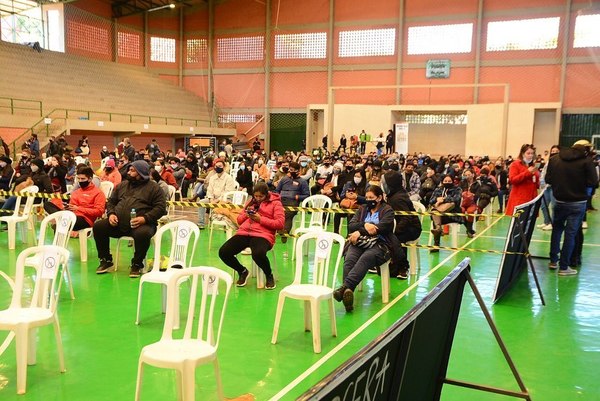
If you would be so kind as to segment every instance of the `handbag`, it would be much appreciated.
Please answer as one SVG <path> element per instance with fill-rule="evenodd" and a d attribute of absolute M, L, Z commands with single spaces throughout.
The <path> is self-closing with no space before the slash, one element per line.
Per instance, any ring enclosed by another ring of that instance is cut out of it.
<path fill-rule="evenodd" d="M 348 209 L 354 209 L 358 208 L 357 199 L 353 199 L 345 198 L 340 202 L 340 206 L 343 208 Z"/>
<path fill-rule="evenodd" d="M 377 236 L 375 236 L 361 235 L 356 242 L 356 246 L 363 249 L 369 249 L 373 247 L 377 242 Z"/>

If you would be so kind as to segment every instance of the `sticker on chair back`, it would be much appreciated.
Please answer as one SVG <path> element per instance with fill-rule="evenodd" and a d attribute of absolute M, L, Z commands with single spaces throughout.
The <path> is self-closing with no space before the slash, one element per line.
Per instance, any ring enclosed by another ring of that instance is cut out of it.
<path fill-rule="evenodd" d="M 41 261 L 41 279 L 54 279 L 56 276 L 56 272 L 58 268 L 59 260 L 58 255 L 52 252 L 47 252 L 43 254 Z"/>
<path fill-rule="evenodd" d="M 330 248 L 332 245 L 332 240 L 331 236 L 324 232 L 317 237 L 316 242 L 317 246 L 316 247 L 316 257 L 320 259 L 326 259 L 330 252 Z"/>
<path fill-rule="evenodd" d="M 208 275 L 209 276 L 203 276 L 203 281 L 208 280 L 207 290 L 207 294 L 210 295 L 218 295 L 218 279 L 217 277 Z"/>
<path fill-rule="evenodd" d="M 243 200 L 244 194 L 240 192 L 237 192 L 233 194 L 233 196 L 232 203 L 236 205 L 241 205 L 243 204 Z"/>
<path fill-rule="evenodd" d="M 57 233 L 63 234 L 67 234 L 68 230 L 69 222 L 67 218 L 61 218 L 57 223 L 57 228 L 56 226 Z"/>
<path fill-rule="evenodd" d="M 188 238 L 191 234 L 191 230 L 184 228 L 180 228 L 177 232 L 177 234 L 176 245 L 181 246 L 185 246 L 188 242 Z"/>

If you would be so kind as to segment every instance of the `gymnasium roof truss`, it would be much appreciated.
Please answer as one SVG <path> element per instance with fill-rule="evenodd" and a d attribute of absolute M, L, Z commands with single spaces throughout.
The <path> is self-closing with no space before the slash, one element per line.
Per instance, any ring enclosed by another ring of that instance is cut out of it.
<path fill-rule="evenodd" d="M 146 12 L 151 12 L 163 9 L 176 8 L 183 6 L 190 6 L 198 4 L 207 3 L 208 0 L 116 0 L 111 1 L 113 18 L 119 18 Z"/>

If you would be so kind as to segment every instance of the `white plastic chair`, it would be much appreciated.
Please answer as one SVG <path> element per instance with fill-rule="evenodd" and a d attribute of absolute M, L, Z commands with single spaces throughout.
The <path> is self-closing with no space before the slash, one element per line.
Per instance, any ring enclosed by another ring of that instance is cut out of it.
<path fill-rule="evenodd" d="M 252 180 L 253 184 L 256 184 L 258 181 L 260 177 L 258 172 L 256 171 L 252 171 Z"/>
<path fill-rule="evenodd" d="M 380 274 L 381 280 L 381 287 L 382 303 L 389 303 L 390 285 L 390 278 L 389 265 L 392 259 L 389 259 L 382 264 L 378 266 Z M 358 284 L 357 288 L 358 292 L 363 290 L 363 285 L 364 279 Z M 396 221 L 394 218 L 392 232 L 396 232 Z"/>
<path fill-rule="evenodd" d="M 243 191 L 230 191 L 222 194 L 221 200 L 235 205 L 243 206 L 247 201 L 249 194 Z M 214 227 L 219 227 L 223 228 L 226 232 L 227 239 L 232 236 L 232 231 L 228 227 L 227 223 L 223 221 L 216 220 L 212 220 L 210 223 L 208 248 L 210 251 L 211 247 Z"/>
<path fill-rule="evenodd" d="M 175 187 L 171 185 L 168 185 L 169 196 L 167 200 L 173 202 L 171 201 L 175 201 L 175 195 L 177 191 Z M 167 218 L 169 218 L 173 216 L 174 215 L 175 207 L 173 204 L 168 204 L 167 207 Z"/>
<path fill-rule="evenodd" d="M 90 228 L 85 228 L 78 231 L 79 244 L 80 248 L 80 258 L 81 262 L 87 262 L 87 243 L 88 239 L 92 237 L 93 231 L 93 227 L 88 227 Z M 114 189 L 114 184 L 109 181 L 102 181 L 100 184 L 100 189 L 104 194 L 106 199 L 108 200 L 112 193 Z"/>
<path fill-rule="evenodd" d="M 52 324 L 54 329 L 61 373 L 65 371 L 64 356 L 59 323 L 56 308 L 58 300 L 57 277 L 60 267 L 64 267 L 69 257 L 69 252 L 63 248 L 51 245 L 27 248 L 19 254 L 16 264 L 16 276 L 14 281 L 1 270 L 0 275 L 7 280 L 13 292 L 10 305 L 7 309 L 0 311 L 0 330 L 10 332 L 0 347 L 0 355 L 5 351 L 15 337 L 16 339 L 17 383 L 17 393 L 22 394 L 26 393 L 27 365 L 32 365 L 36 363 L 36 328 Z M 30 257 L 38 257 L 41 262 L 34 267 L 34 273 L 25 277 L 25 260 Z M 34 282 L 33 292 L 30 286 L 30 282 Z"/>
<path fill-rule="evenodd" d="M 16 228 L 18 223 L 21 223 L 22 227 L 21 236 L 24 243 L 26 242 L 27 236 L 27 229 L 33 232 L 35 238 L 35 228 L 31 213 L 34 205 L 35 197 L 26 197 L 22 212 L 20 209 L 22 202 L 22 196 L 17 196 L 14 211 L 12 215 L 4 216 L 0 216 L 0 222 L 4 222 L 7 224 L 8 234 L 8 249 L 15 249 L 16 237 Z M 36 193 L 39 191 L 38 186 L 33 185 L 23 189 L 21 192 Z"/>
<path fill-rule="evenodd" d="M 321 353 L 320 322 L 320 302 L 327 301 L 329 310 L 332 335 L 337 337 L 337 333 L 333 295 L 338 270 L 342 256 L 345 240 L 341 235 L 323 231 L 319 232 L 315 231 L 303 234 L 298 240 L 295 247 L 296 259 L 296 268 L 293 283 L 282 289 L 279 296 L 271 344 L 276 344 L 285 298 L 290 298 L 304 301 L 304 327 L 306 331 L 312 330 L 313 340 L 313 349 L 315 353 Z M 304 260 L 302 256 L 304 244 L 315 241 L 315 254 L 314 252 L 312 275 L 304 270 Z M 337 256 L 332 267 L 330 264 L 334 243 L 338 244 Z M 320 250 L 319 248 L 323 242 L 328 242 L 328 248 Z"/>
<path fill-rule="evenodd" d="M 306 217 L 309 212 L 304 211 L 300 211 L 300 226 L 292 230 L 292 234 L 296 235 L 306 233 L 312 231 L 325 231 L 328 223 L 329 216 L 329 212 L 312 212 L 308 221 Z M 332 200 L 328 196 L 322 195 L 312 195 L 307 198 L 301 203 L 301 207 L 330 208 L 332 204 Z M 295 249 L 297 239 L 294 237 L 293 245 L 293 249 Z M 292 256 L 292 261 L 295 257 L 295 251 Z"/>
<path fill-rule="evenodd" d="M 445 224 L 449 227 L 449 234 L 451 238 L 451 246 L 454 248 L 458 248 L 458 237 L 459 231 L 461 224 L 457 223 L 447 223 L 449 224 Z M 433 229 L 433 220 L 431 223 L 429 239 L 428 244 L 430 247 L 434 242 L 434 237 L 432 233 L 431 234 L 431 229 Z"/>
<path fill-rule="evenodd" d="M 179 220 L 164 225 L 160 227 L 155 235 L 154 262 L 151 271 L 143 275 L 140 280 L 138 294 L 138 298 L 136 318 L 136 324 L 140 324 L 139 323 L 143 284 L 147 282 L 162 285 L 163 291 L 163 306 L 162 311 L 166 313 L 166 295 L 168 291 L 166 286 L 172 276 L 178 270 L 171 268 L 176 265 L 182 268 L 187 268 L 192 263 L 195 251 L 200 234 L 200 231 L 197 225 L 190 221 L 184 220 Z M 166 271 L 160 271 L 161 266 L 161 246 L 166 233 L 170 233 L 171 243 L 171 248 L 169 254 L 169 262 Z M 192 244 L 191 251 L 189 251 L 190 243 Z M 178 322 L 179 314 L 175 315 Z M 178 324 L 174 325 L 178 328 Z"/>
<path fill-rule="evenodd" d="M 167 300 L 167 314 L 164 325 L 161 339 L 157 342 L 144 347 L 141 352 L 138 364 L 135 401 L 140 399 L 142 385 L 144 364 L 160 368 L 176 369 L 181 393 L 184 401 L 195 401 L 195 368 L 201 364 L 212 363 L 214 368 L 218 397 L 220 401 L 224 399 L 217 355 L 220 337 L 227 301 L 233 281 L 231 275 L 214 267 L 191 267 L 186 269 L 177 269 L 170 278 L 167 284 L 168 291 Z M 174 315 L 179 309 L 178 287 L 185 280 L 192 277 L 187 318 L 183 338 L 179 339 L 173 338 L 173 329 Z M 197 327 L 193 326 L 197 318 Z M 225 288 L 223 292 L 223 283 Z"/>
<path fill-rule="evenodd" d="M 55 223 L 54 236 L 51 244 L 62 248 L 67 249 L 68 241 L 77 217 L 72 211 L 58 211 L 47 216 L 41 221 L 40 230 L 37 246 L 45 245 L 47 228 L 50 223 Z M 63 272 L 67 277 L 67 283 L 69 288 L 71 299 L 75 299 L 71 276 L 67 263 L 65 263 Z M 34 267 L 40 264 L 40 255 L 35 255 L 25 259 L 25 266 L 30 266 Z M 63 275 L 59 282 L 59 291 L 62 284 Z"/>

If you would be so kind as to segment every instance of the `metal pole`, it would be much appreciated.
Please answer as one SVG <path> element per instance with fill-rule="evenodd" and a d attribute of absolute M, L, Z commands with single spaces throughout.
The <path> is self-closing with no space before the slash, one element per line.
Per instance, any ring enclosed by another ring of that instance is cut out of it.
<path fill-rule="evenodd" d="M 265 26 L 264 59 L 264 77 L 265 81 L 264 88 L 264 136 L 265 134 L 264 147 L 266 152 L 270 152 L 270 92 L 271 54 L 271 36 L 272 32 L 271 27 L 271 0 L 265 0 L 265 9 L 266 22 Z"/>
<path fill-rule="evenodd" d="M 183 87 L 183 68 L 184 62 L 183 64 L 184 52 L 184 7 L 179 8 L 179 51 L 178 82 L 180 87 Z"/>
<path fill-rule="evenodd" d="M 403 56 L 404 36 L 405 0 L 399 0 L 399 13 L 397 33 L 397 44 L 396 49 L 397 53 L 396 74 L 396 85 L 402 85 L 402 72 Z M 396 90 L 395 103 L 400 105 L 401 101 L 401 96 L 402 92 L 400 87 L 397 87 Z"/>
<path fill-rule="evenodd" d="M 213 65 L 214 43 L 214 37 L 213 39 L 214 31 L 214 0 L 208 0 L 208 26 L 207 49 L 207 95 L 206 100 L 209 105 L 210 109 L 210 122 L 212 127 L 212 121 L 215 116 L 213 114 L 214 103 L 213 84 Z"/>
<path fill-rule="evenodd" d="M 475 54 L 474 77 L 474 83 L 479 85 L 480 77 L 481 49 L 481 41 L 483 18 L 483 0 L 479 0 L 478 5 L 478 10 L 476 27 L 475 46 Z M 473 89 L 473 103 L 477 104 L 479 100 L 479 87 L 476 85 Z"/>
<path fill-rule="evenodd" d="M 328 88 L 331 88 L 333 84 L 333 56 L 334 28 L 335 4 L 335 0 L 329 0 L 329 17 L 328 48 L 327 52 L 328 56 L 328 69 L 327 82 Z M 333 123 L 328 124 L 327 133 L 327 150 L 333 149 Z M 320 147 L 319 138 L 317 138 L 317 143 L 312 145 L 315 146 Z M 331 116 L 331 107 L 330 105 L 329 110 L 330 118 Z"/>
<path fill-rule="evenodd" d="M 564 16 L 562 49 L 561 62 L 560 89 L 559 102 L 561 103 L 561 107 L 564 100 L 566 79 L 567 65 L 568 51 L 570 40 L 570 20 L 572 5 L 572 0 L 566 0 L 565 5 L 565 12 Z"/>

